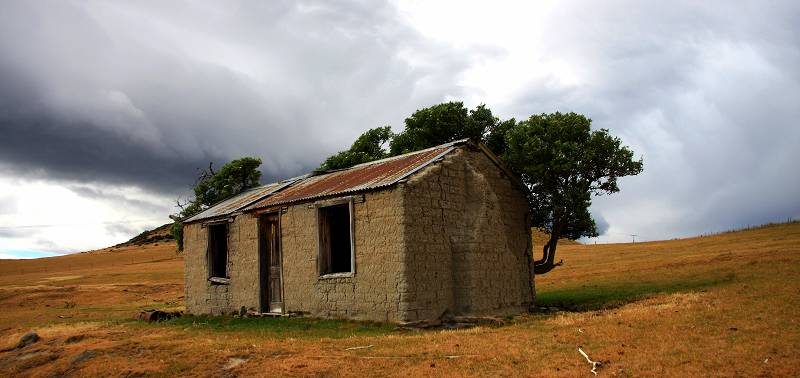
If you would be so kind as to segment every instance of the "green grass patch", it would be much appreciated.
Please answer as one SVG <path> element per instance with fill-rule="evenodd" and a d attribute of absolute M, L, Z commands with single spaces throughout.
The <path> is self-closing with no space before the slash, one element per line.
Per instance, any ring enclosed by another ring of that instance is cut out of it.
<path fill-rule="evenodd" d="M 235 318 L 228 316 L 183 315 L 184 316 L 159 323 L 137 323 L 147 326 L 173 327 L 201 331 L 246 333 L 273 338 L 342 338 L 354 336 L 378 336 L 396 332 L 394 325 L 384 323 L 295 317 L 277 318 Z"/>
<path fill-rule="evenodd" d="M 542 307 L 556 307 L 570 311 L 588 311 L 614 308 L 659 294 L 666 294 L 695 291 L 732 282 L 736 278 L 732 273 L 723 276 L 711 278 L 697 278 L 680 281 L 637 281 L 633 280 L 626 282 L 602 282 L 545 291 L 537 291 L 536 305 Z"/>

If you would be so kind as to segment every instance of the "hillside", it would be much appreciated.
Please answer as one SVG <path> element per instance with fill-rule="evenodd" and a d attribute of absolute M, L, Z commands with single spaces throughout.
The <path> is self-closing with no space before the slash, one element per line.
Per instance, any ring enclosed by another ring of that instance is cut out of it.
<path fill-rule="evenodd" d="M 591 376 L 589 363 L 576 351 L 579 346 L 593 359 L 603 361 L 599 376 L 794 376 L 800 369 L 800 358 L 795 351 L 800 342 L 800 258 L 800 223 L 795 222 L 705 237 L 634 244 L 561 245 L 558 252 L 565 264 L 548 274 L 536 278 L 537 302 L 549 310 L 508 320 L 504 326 L 453 330 L 400 331 L 389 325 L 306 319 L 246 319 L 185 317 L 157 325 L 128 320 L 135 310 L 147 308 L 179 309 L 182 305 L 182 261 L 171 242 L 124 247 L 61 257 L 20 261 L 0 260 L 0 376 L 137 375 L 181 376 L 263 375 L 265 371 L 278 375 L 397 376 L 422 375 L 486 376 L 495 375 Z M 34 328 L 43 340 L 23 348 L 14 348 L 21 335 Z"/>
<path fill-rule="evenodd" d="M 531 229 L 532 233 L 533 244 L 535 247 L 535 252 L 540 252 L 543 245 L 549 241 L 550 236 L 551 235 L 540 229 L 533 228 Z M 559 239 L 558 246 L 559 248 L 566 245 L 576 245 L 581 244 L 576 241 L 571 240 L 567 239 Z"/>
<path fill-rule="evenodd" d="M 114 247 L 137 246 L 154 243 L 174 241 L 175 240 L 170 231 L 172 223 L 168 223 L 151 230 L 146 230 L 126 242 L 115 245 Z"/>

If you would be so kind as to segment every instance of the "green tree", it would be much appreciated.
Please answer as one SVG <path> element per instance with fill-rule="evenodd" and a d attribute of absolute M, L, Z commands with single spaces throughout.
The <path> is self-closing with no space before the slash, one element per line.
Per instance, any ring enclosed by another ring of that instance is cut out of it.
<path fill-rule="evenodd" d="M 388 152 L 383 147 L 392 139 L 393 135 L 390 126 L 371 129 L 359 136 L 349 149 L 338 153 L 326 159 L 315 171 L 317 173 L 338 169 L 348 168 L 359 164 L 384 158 L 388 156 Z"/>
<path fill-rule="evenodd" d="M 468 111 L 461 102 L 447 102 L 418 110 L 405 120 L 405 130 L 394 137 L 390 145 L 390 154 L 394 156 L 419 150 L 461 139 L 468 138 L 477 141 L 481 141 L 488 130 L 494 127 L 498 123 L 498 119 L 494 117 L 490 109 L 481 103 L 476 109 Z"/>
<path fill-rule="evenodd" d="M 509 130 L 516 126 L 516 120 L 513 118 L 505 121 L 499 122 L 490 128 L 483 141 L 488 148 L 498 156 L 502 156 L 506 150 L 506 144 L 505 137 Z"/>
<path fill-rule="evenodd" d="M 183 250 L 183 220 L 195 215 L 224 200 L 232 197 L 246 190 L 260 185 L 261 173 L 258 169 L 262 162 L 259 158 L 245 157 L 226 163 L 217 173 L 213 169 L 213 164 L 209 164 L 208 170 L 202 170 L 193 188 L 194 198 L 183 204 L 178 201 L 177 206 L 181 209 L 178 213 L 170 216 L 174 222 L 170 231 L 176 241 L 179 252 Z"/>
<path fill-rule="evenodd" d="M 532 224 L 550 233 L 550 239 L 543 247 L 543 258 L 534 262 L 535 274 L 547 273 L 562 262 L 554 263 L 559 238 L 577 239 L 586 236 L 590 237 L 597 236 L 596 225 L 589 212 L 592 195 L 612 194 L 619 191 L 618 181 L 620 177 L 639 174 L 643 168 L 643 159 L 635 160 L 633 152 L 605 129 L 590 130 L 591 120 L 582 115 L 571 113 L 557 113 L 536 115 L 506 128 L 495 130 L 493 142 L 497 151 L 502 151 L 501 157 L 517 173 L 530 190 L 529 201 Z M 505 143 L 499 142 L 499 134 Z"/>

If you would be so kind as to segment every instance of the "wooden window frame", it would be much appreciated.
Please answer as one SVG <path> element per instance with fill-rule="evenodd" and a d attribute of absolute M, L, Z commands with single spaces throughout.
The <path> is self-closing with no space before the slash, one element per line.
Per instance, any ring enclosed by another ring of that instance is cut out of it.
<path fill-rule="evenodd" d="M 356 275 L 355 232 L 355 226 L 354 201 L 355 197 L 348 197 L 340 198 L 329 200 L 314 202 L 316 224 L 317 240 L 317 271 L 319 279 L 323 279 L 347 277 L 352 277 Z M 324 273 L 323 266 L 322 262 L 325 253 L 322 240 L 321 217 L 321 210 L 325 208 L 344 204 L 348 204 L 349 220 L 350 242 L 350 272 Z"/>
<path fill-rule="evenodd" d="M 230 255 L 229 241 L 230 237 L 230 229 L 228 220 L 224 220 L 224 221 L 210 222 L 203 224 L 203 227 L 207 229 L 207 245 L 206 252 L 208 281 L 214 284 L 228 284 L 230 279 L 230 273 L 229 269 Z M 212 238 L 211 235 L 213 227 L 220 227 L 220 226 L 224 227 L 225 243 L 225 253 L 224 276 L 218 276 L 213 274 L 213 269 L 212 247 L 211 242 Z"/>

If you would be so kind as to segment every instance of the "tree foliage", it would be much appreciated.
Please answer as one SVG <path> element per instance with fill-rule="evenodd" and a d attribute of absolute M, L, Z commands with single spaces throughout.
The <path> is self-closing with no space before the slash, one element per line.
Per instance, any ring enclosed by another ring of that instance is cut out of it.
<path fill-rule="evenodd" d="M 537 114 L 505 130 L 503 139 L 505 144 L 501 158 L 508 163 L 530 189 L 529 200 L 532 224 L 545 230 L 550 234 L 550 240 L 543 248 L 543 258 L 535 262 L 535 272 L 540 275 L 555 268 L 555 254 L 559 237 L 574 239 L 586 236 L 597 236 L 596 225 L 589 212 L 592 195 L 612 194 L 619 191 L 618 181 L 620 177 L 639 174 L 643 168 L 642 159 L 635 160 L 633 153 L 628 147 L 622 145 L 620 139 L 611 135 L 607 129 L 591 130 L 591 120 L 582 115 L 571 113 Z"/>
<path fill-rule="evenodd" d="M 505 137 L 509 130 L 516 126 L 516 120 L 513 118 L 497 123 L 489 129 L 483 141 L 488 148 L 498 156 L 502 157 L 506 150 L 507 143 L 506 145 Z"/>
<path fill-rule="evenodd" d="M 405 129 L 391 141 L 390 150 L 391 155 L 394 156 L 419 150 L 466 138 L 481 142 L 486 131 L 494 126 L 499 121 L 485 105 L 480 105 L 473 110 L 468 111 L 461 102 L 449 102 L 436 105 L 416 111 L 410 117 L 405 119 Z"/>
<path fill-rule="evenodd" d="M 211 163 L 207 170 L 202 170 L 193 188 L 194 198 L 183 205 L 178 201 L 179 212 L 171 217 L 174 221 L 170 231 L 176 241 L 179 251 L 183 251 L 183 225 L 182 221 L 203 211 L 217 203 L 234 196 L 246 190 L 260 185 L 261 172 L 257 168 L 263 163 L 260 159 L 252 157 L 244 157 L 225 164 L 219 171 L 215 172 Z"/>
<path fill-rule="evenodd" d="M 577 239 L 581 237 L 597 236 L 596 225 L 589 211 L 593 195 L 611 194 L 619 191 L 618 178 L 641 173 L 643 165 L 642 159 L 635 160 L 632 151 L 606 129 L 591 131 L 591 120 L 582 115 L 571 113 L 539 114 L 519 122 L 514 119 L 501 121 L 483 104 L 470 111 L 460 102 L 448 102 L 418 110 L 405 120 L 405 127 L 401 133 L 393 135 L 388 126 L 370 130 L 360 136 L 350 149 L 329 157 L 316 172 L 350 167 L 357 164 L 419 150 L 465 138 L 482 142 L 519 175 L 530 192 L 528 197 L 532 224 L 550 233 L 550 240 L 543 247 L 543 257 L 534 264 L 535 273 L 542 275 L 561 263 L 555 263 L 555 254 L 559 238 Z M 382 148 L 389 141 L 388 153 Z"/>
<path fill-rule="evenodd" d="M 411 116 L 405 119 L 405 126 L 403 131 L 397 134 L 392 133 L 390 126 L 371 129 L 360 136 L 348 150 L 342 151 L 326 159 L 314 172 L 318 173 L 338 169 L 348 168 L 363 163 L 403 154 L 439 145 L 461 139 L 469 138 L 476 141 L 481 141 L 486 133 L 498 125 L 498 120 L 485 105 L 480 105 L 471 111 L 465 108 L 462 102 L 448 102 L 415 111 Z M 384 148 L 388 142 L 389 152 Z"/>
<path fill-rule="evenodd" d="M 352 167 L 359 164 L 384 158 L 388 156 L 388 152 L 383 147 L 392 139 L 393 135 L 390 126 L 371 129 L 359 136 L 349 149 L 338 153 L 326 159 L 316 171 L 317 173 L 327 171 Z"/>

